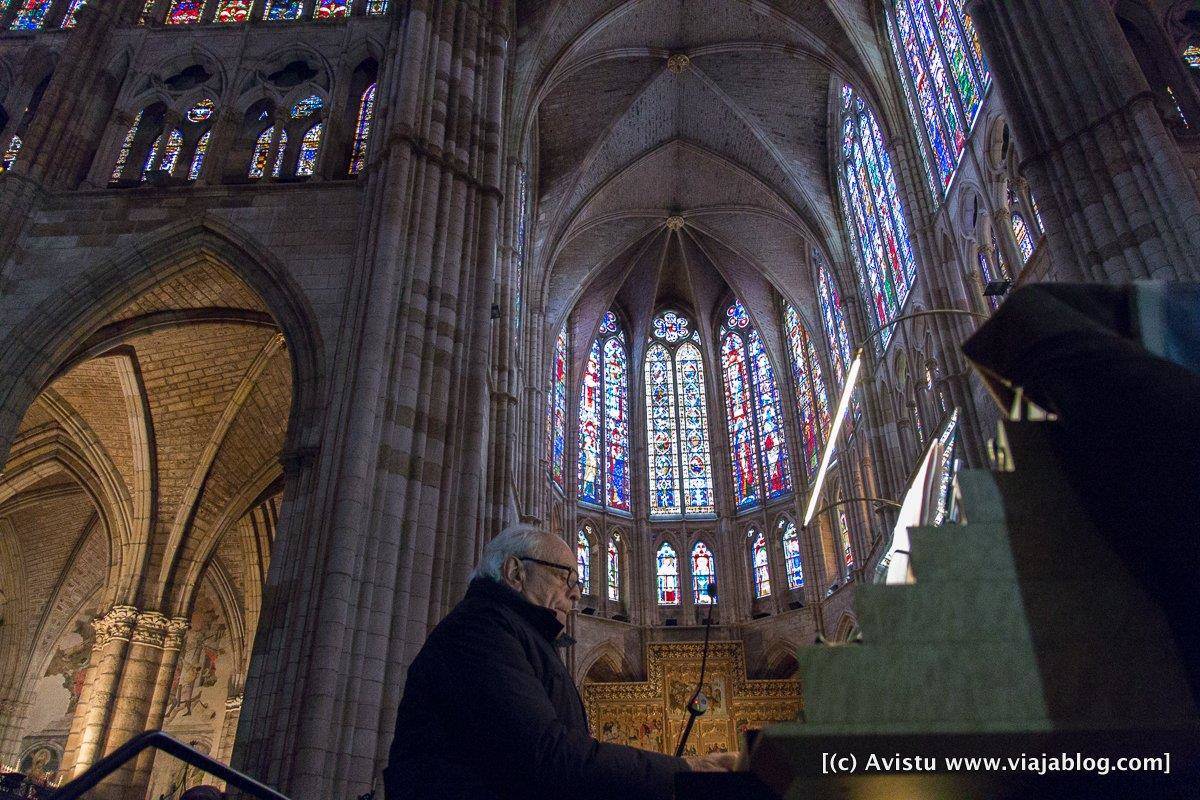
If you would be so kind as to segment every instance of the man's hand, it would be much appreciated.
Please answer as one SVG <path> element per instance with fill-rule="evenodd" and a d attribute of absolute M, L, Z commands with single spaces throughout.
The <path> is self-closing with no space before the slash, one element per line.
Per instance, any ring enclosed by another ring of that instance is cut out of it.
<path fill-rule="evenodd" d="M 734 771 L 739 757 L 739 753 L 723 752 L 717 752 L 704 756 L 690 756 L 685 759 L 692 771 L 705 772 L 717 772 Z"/>

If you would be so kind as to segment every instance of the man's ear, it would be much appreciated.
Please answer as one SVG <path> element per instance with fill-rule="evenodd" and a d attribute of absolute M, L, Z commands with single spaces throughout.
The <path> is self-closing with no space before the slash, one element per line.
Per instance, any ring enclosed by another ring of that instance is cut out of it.
<path fill-rule="evenodd" d="M 501 573 L 506 584 L 512 588 L 515 588 L 522 583 L 522 566 L 520 560 L 515 556 L 510 555 L 505 560 L 501 568 Z"/>

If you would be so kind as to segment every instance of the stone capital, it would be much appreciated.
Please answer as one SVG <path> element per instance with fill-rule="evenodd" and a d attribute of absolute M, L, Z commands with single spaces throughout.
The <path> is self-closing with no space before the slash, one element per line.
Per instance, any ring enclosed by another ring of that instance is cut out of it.
<path fill-rule="evenodd" d="M 190 626 L 189 619 L 182 617 L 174 617 L 167 621 L 163 642 L 162 646 L 164 650 L 180 650 L 186 633 Z"/>
<path fill-rule="evenodd" d="M 96 633 L 93 649 L 101 649 L 111 642 L 119 640 L 130 641 L 138 616 L 137 607 L 125 605 L 116 605 L 105 614 L 99 617 L 92 623 Z"/>
<path fill-rule="evenodd" d="M 146 611 L 138 615 L 137 621 L 132 633 L 131 643 L 158 648 L 162 647 L 169 620 L 165 615 L 156 611 Z"/>
<path fill-rule="evenodd" d="M 225 702 L 225 708 L 227 713 L 237 713 L 242 707 L 244 695 L 239 694 L 234 696 L 227 698 Z"/>

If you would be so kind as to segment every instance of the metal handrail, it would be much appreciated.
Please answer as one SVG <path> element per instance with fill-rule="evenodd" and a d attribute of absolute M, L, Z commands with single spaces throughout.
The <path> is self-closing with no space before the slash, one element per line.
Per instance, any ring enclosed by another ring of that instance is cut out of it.
<path fill-rule="evenodd" d="M 140 733 L 93 765 L 82 774 L 57 790 L 50 796 L 50 800 L 75 800 L 144 750 L 153 747 L 204 771 L 232 786 L 260 800 L 290 800 L 286 796 L 219 761 L 212 758 L 160 730 Z"/>

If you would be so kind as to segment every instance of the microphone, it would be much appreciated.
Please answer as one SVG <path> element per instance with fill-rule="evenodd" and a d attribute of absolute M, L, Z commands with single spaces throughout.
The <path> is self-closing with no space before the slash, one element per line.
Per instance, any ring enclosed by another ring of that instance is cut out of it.
<path fill-rule="evenodd" d="M 715 581 L 710 580 L 706 587 L 706 593 L 709 598 L 709 604 L 708 612 L 705 622 L 705 634 L 703 643 L 701 667 L 699 679 L 697 687 L 686 706 L 689 716 L 675 752 L 675 757 L 682 757 L 696 719 L 708 711 L 708 699 L 703 692 L 712 621 L 712 612 L 717 600 L 717 587 Z"/>

